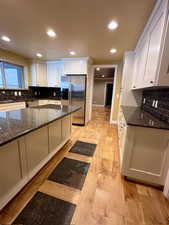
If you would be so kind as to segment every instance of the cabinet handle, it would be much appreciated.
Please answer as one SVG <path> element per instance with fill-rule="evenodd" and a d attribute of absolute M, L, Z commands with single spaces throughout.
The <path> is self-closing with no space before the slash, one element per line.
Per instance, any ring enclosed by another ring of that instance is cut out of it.
<path fill-rule="evenodd" d="M 152 84 L 155 82 L 151 81 L 149 82 Z"/>

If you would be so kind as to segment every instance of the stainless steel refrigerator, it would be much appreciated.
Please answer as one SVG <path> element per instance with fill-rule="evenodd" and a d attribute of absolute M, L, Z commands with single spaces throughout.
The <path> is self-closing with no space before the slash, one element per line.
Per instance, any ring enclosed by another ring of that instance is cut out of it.
<path fill-rule="evenodd" d="M 72 123 L 75 125 L 85 125 L 85 119 L 86 101 L 86 80 L 87 78 L 85 74 L 67 74 L 61 77 L 62 103 L 65 104 L 67 99 L 67 103 L 71 105 L 76 105 L 81 107 L 82 108 L 73 114 L 73 119 Z"/>

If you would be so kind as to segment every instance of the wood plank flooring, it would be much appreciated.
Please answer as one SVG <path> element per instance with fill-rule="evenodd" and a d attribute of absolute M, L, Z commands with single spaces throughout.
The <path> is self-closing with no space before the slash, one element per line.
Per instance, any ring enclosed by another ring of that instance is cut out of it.
<path fill-rule="evenodd" d="M 109 124 L 109 109 L 99 107 L 95 107 L 93 110 L 93 116 L 92 120 L 87 126 L 83 127 L 73 126 L 73 132 L 72 139 L 37 175 L 2 211 L 0 214 L 0 224 L 11 224 L 16 217 L 37 191 L 40 191 L 49 195 L 68 201 L 77 205 L 72 221 L 71 225 L 165 225 L 169 224 L 169 201 L 165 199 L 161 191 L 151 187 L 138 184 L 127 181 L 121 176 L 120 171 L 118 144 L 117 127 Z M 48 176 L 65 155 L 69 158 L 91 163 L 91 165 L 83 187 L 82 191 L 53 182 L 47 180 Z M 73 153 L 68 152 L 71 146 L 74 144 L 76 140 L 79 140 L 97 144 L 97 148 L 93 157 L 88 157 Z"/>

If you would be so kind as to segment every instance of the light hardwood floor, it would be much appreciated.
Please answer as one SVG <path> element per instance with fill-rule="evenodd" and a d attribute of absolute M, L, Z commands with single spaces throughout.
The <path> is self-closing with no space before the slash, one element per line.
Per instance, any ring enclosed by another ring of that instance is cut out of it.
<path fill-rule="evenodd" d="M 126 181 L 120 174 L 117 127 L 109 124 L 109 110 L 101 107 L 97 108 L 93 108 L 93 120 L 85 127 L 73 126 L 73 132 L 72 139 L 40 172 L 3 210 L 0 215 L 0 224 L 11 224 L 14 219 L 37 191 L 40 191 L 47 194 L 73 203 L 77 205 L 72 221 L 72 225 L 165 225 L 169 224 L 169 202 L 163 196 L 160 190 L 150 187 Z M 46 180 L 48 176 L 64 156 L 75 159 L 87 162 L 92 162 L 82 191 Z M 97 149 L 93 158 L 67 152 L 76 140 L 80 140 L 97 144 Z"/>

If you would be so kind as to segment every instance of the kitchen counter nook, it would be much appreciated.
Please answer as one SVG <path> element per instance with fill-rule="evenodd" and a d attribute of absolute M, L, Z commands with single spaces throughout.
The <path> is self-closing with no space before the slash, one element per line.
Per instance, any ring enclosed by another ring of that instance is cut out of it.
<path fill-rule="evenodd" d="M 57 109 L 47 108 L 28 108 L 4 112 L 0 112 L 0 210 L 23 188 L 25 184 L 29 182 L 32 177 L 58 152 L 71 137 L 71 129 L 72 125 L 71 118 L 73 113 L 80 109 L 80 107 L 60 105 Z"/>

